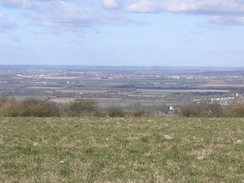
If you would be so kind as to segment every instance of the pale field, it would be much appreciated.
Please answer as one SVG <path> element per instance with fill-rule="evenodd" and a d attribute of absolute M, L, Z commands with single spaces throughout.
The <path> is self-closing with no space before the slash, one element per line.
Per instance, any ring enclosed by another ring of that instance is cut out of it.
<path fill-rule="evenodd" d="M 215 83 L 217 84 L 209 84 L 199 85 L 199 87 L 240 87 L 240 88 L 244 87 L 244 84 L 221 84 Z"/>
<path fill-rule="evenodd" d="M 26 87 L 26 89 L 34 89 L 47 90 L 58 90 L 64 87 L 61 86 L 55 86 L 57 87 L 54 86 L 50 87 L 44 86 L 40 86 L 36 87 L 38 86 L 34 87 L 35 86 L 31 87 Z"/>
<path fill-rule="evenodd" d="M 56 98 L 48 100 L 54 102 L 59 103 L 68 103 L 72 102 L 76 100 L 76 98 Z"/>
<path fill-rule="evenodd" d="M 221 90 L 213 89 L 207 90 L 209 89 L 204 90 L 204 89 L 202 90 L 198 89 L 200 90 L 195 89 L 197 90 L 180 90 L 182 89 L 176 90 L 154 90 L 148 89 L 150 90 L 144 89 L 140 89 L 136 91 L 141 92 L 144 94 L 146 93 L 150 94 L 154 93 L 153 94 L 170 93 L 187 93 L 198 92 L 202 93 L 211 92 L 221 92 L 225 93 L 231 91 L 229 90 Z"/>
<path fill-rule="evenodd" d="M 103 89 L 99 90 L 72 90 L 66 89 L 68 90 L 63 89 L 61 89 L 57 91 L 64 93 L 73 93 L 71 92 L 80 93 L 107 93 L 107 90 L 101 90 Z"/>

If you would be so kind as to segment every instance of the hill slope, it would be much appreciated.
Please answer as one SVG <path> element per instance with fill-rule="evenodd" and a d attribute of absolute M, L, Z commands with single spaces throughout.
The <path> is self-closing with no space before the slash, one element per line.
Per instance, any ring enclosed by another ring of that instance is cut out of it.
<path fill-rule="evenodd" d="M 0 118 L 0 182 L 114 182 L 203 182 L 241 182 L 244 177 L 244 169 L 243 165 L 244 153 L 243 137 L 244 127 L 244 118 Z"/>

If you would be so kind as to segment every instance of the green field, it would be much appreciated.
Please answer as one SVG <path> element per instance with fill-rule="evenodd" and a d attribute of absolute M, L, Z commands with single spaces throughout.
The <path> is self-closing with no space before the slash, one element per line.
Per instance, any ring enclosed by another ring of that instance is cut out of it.
<path fill-rule="evenodd" d="M 39 182 L 43 183 L 64 182 L 88 182 L 106 183 L 110 182 L 119 183 L 129 182 L 132 183 L 165 183 L 180 183 L 184 182 L 191 183 L 207 183 L 205 182 L 218 183 L 224 182 L 233 183 L 239 183 L 243 181 L 244 177 L 244 118 L 0 118 L 0 182 L 9 183 L 16 182 L 28 183 Z"/>
<path fill-rule="evenodd" d="M 196 89 L 192 90 L 184 89 L 169 89 L 171 90 L 165 89 L 158 90 L 156 89 L 137 89 L 138 92 L 142 92 L 142 94 L 152 94 L 152 96 L 155 95 L 163 94 L 168 93 L 192 93 L 197 92 L 202 93 L 213 92 L 226 93 L 230 91 L 228 90 L 212 90 L 208 89 L 210 90 L 204 89 L 206 90 Z"/>

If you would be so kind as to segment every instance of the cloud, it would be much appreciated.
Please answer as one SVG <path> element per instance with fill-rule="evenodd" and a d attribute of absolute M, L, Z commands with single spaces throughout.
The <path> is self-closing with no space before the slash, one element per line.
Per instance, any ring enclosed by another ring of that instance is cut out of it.
<path fill-rule="evenodd" d="M 0 12 L 0 30 L 8 29 L 16 27 L 14 26 L 16 25 L 9 20 L 8 19 L 4 14 Z"/>
<path fill-rule="evenodd" d="M 163 11 L 172 12 L 193 12 L 201 14 L 220 14 L 224 13 L 224 14 L 228 13 L 233 14 L 244 13 L 244 1 L 242 0 L 173 0 L 175 1 L 169 0 L 140 0 L 136 3 L 132 4 L 129 6 L 129 10 L 133 12 L 159 12 Z"/>
<path fill-rule="evenodd" d="M 31 0 L 0 0 L 0 5 L 2 5 L 8 8 L 20 8 L 27 9 L 31 7 L 33 3 Z"/>
<path fill-rule="evenodd" d="M 96 0 L 0 0 L 0 4 L 6 8 L 19 10 L 24 17 L 29 20 L 29 25 L 41 26 L 54 28 L 57 27 L 71 30 L 89 27 L 97 25 L 110 24 L 124 24 L 130 22 L 126 16 L 121 13 L 107 10 L 112 9 L 118 9 L 120 6 L 120 0 L 104 0 L 103 3 Z"/>
<path fill-rule="evenodd" d="M 50 2 L 46 2 L 38 3 L 34 4 L 35 14 L 34 12 L 33 19 L 33 23 L 37 25 L 47 26 L 52 27 L 52 26 L 56 27 L 60 27 L 65 26 L 65 27 L 76 26 L 87 26 L 92 24 L 95 23 L 95 19 L 92 16 L 91 12 L 88 10 L 74 3 L 62 1 L 54 1 Z"/>
<path fill-rule="evenodd" d="M 135 4 L 133 4 L 129 6 L 129 10 L 132 12 L 147 13 L 154 13 L 160 11 L 160 10 L 158 6 L 159 3 L 155 2 L 157 1 L 149 1 L 143 0 L 145 1 L 141 1 Z"/>
<path fill-rule="evenodd" d="M 211 23 L 219 23 L 228 25 L 232 25 L 236 24 L 243 25 L 244 6 L 244 0 L 139 0 L 132 4 L 128 8 L 130 12 L 141 13 L 151 13 L 166 12 L 179 13 L 177 12 L 204 15 L 212 16 L 209 19 Z"/>
<path fill-rule="evenodd" d="M 118 9 L 120 6 L 119 2 L 116 0 L 104 0 L 103 5 L 105 9 Z"/>
<path fill-rule="evenodd" d="M 215 24 L 234 25 L 244 25 L 243 21 L 244 13 L 244 0 L 104 0 L 100 1 L 96 0 L 0 0 L 0 6 L 10 9 L 14 9 L 28 20 L 30 25 L 31 25 L 55 28 L 57 27 L 71 30 L 107 24 L 116 25 L 122 25 L 130 23 L 136 23 L 131 13 L 157 13 L 161 12 L 184 13 L 194 15 L 204 15 L 209 16 L 208 21 Z M 1 17 L 1 27 L 11 27 L 11 22 L 6 18 Z M 125 12 L 132 12 L 129 14 Z"/>
<path fill-rule="evenodd" d="M 234 17 L 236 16 L 232 17 L 234 16 L 211 16 L 210 18 L 209 16 L 209 21 L 212 23 L 227 25 L 231 26 L 236 25 L 244 25 L 244 16 L 240 16 Z"/>

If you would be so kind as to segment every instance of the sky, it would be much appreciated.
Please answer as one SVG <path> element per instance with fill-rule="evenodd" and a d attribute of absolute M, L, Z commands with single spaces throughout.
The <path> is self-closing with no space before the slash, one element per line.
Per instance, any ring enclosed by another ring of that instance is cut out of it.
<path fill-rule="evenodd" d="M 244 67 L 244 0 L 0 0 L 0 65 L 79 65 L 124 66 L 190 66 Z"/>

